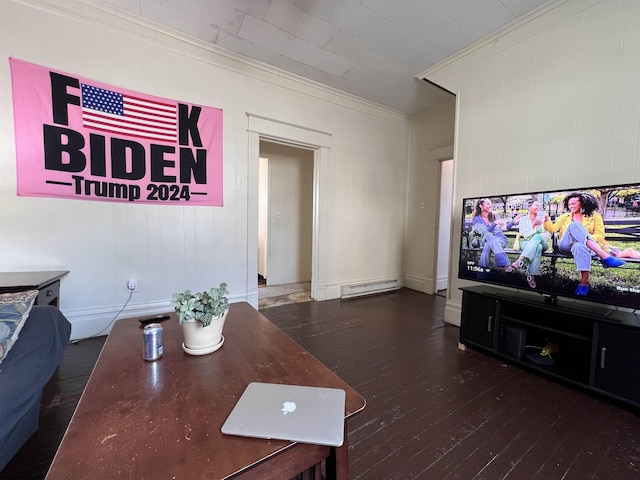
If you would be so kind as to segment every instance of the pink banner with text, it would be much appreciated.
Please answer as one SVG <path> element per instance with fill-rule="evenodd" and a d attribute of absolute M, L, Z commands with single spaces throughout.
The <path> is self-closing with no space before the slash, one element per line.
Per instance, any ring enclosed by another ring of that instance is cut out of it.
<path fill-rule="evenodd" d="M 222 151 L 222 110 L 148 95 L 108 85 L 12 58 L 10 62 L 13 94 L 17 171 L 17 193 L 21 196 L 53 197 L 130 203 L 223 206 Z"/>

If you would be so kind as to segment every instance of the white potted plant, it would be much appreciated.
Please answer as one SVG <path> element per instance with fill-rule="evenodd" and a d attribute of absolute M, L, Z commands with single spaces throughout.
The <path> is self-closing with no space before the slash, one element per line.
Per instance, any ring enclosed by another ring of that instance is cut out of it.
<path fill-rule="evenodd" d="M 193 293 L 189 290 L 174 293 L 172 297 L 172 303 L 177 313 L 179 322 L 182 327 L 184 337 L 183 350 L 187 353 L 194 355 L 200 355 L 210 353 L 219 349 L 225 340 L 222 334 L 224 324 L 229 308 L 227 284 L 223 282 L 218 287 L 214 287 L 207 291 Z"/>

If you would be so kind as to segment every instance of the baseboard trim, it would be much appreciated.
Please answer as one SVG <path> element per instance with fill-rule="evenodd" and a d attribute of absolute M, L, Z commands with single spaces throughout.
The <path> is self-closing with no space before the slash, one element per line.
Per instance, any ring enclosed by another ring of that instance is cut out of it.
<path fill-rule="evenodd" d="M 71 340 L 77 340 L 89 338 L 95 336 L 100 336 L 107 335 L 110 331 L 115 321 L 126 318 L 152 315 L 160 313 L 172 312 L 174 308 L 170 301 L 165 301 L 133 304 L 127 305 L 125 309 L 121 311 L 122 306 L 116 306 L 92 309 L 62 310 L 63 313 L 72 325 Z M 257 311 L 258 305 L 257 291 L 246 296 L 230 295 L 228 296 L 230 303 L 241 302 L 249 302 Z"/>
<path fill-rule="evenodd" d="M 71 340 L 76 340 L 99 336 L 107 335 L 110 331 L 115 321 L 126 318 L 151 315 L 175 310 L 170 301 L 129 305 L 121 312 L 122 306 L 108 307 L 98 309 L 64 310 L 63 313 L 72 325 Z"/>
<path fill-rule="evenodd" d="M 445 306 L 444 313 L 444 318 L 446 323 L 460 327 L 461 322 L 461 303 L 450 300 L 448 300 Z"/>
<path fill-rule="evenodd" d="M 420 277 L 409 275 L 403 275 L 403 282 L 404 286 L 410 289 L 424 293 L 433 295 L 436 291 L 433 279 L 429 279 L 424 277 Z"/>

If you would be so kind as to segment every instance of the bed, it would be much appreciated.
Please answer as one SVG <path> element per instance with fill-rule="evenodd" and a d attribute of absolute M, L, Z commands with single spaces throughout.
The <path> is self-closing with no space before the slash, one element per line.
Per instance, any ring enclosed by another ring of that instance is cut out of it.
<path fill-rule="evenodd" d="M 43 388 L 53 375 L 60 362 L 71 333 L 71 324 L 56 307 L 31 305 L 25 316 L 23 323 L 9 351 L 5 351 L 0 366 L 0 472 L 12 457 L 38 428 L 39 412 Z"/>

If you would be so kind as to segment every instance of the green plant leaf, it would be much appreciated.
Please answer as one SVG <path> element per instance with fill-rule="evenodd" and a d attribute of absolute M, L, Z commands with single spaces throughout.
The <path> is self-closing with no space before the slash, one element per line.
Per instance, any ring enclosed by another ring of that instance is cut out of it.
<path fill-rule="evenodd" d="M 208 326 L 214 318 L 219 317 L 225 313 L 229 306 L 228 298 L 226 296 L 228 293 L 227 284 L 223 282 L 218 287 L 214 287 L 206 291 L 193 293 L 189 290 L 173 293 L 171 301 L 178 315 L 179 323 L 182 324 L 191 319 L 195 319 L 201 322 L 204 327 Z"/>

